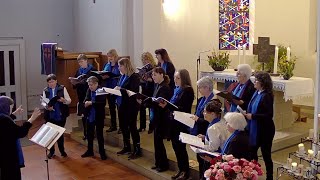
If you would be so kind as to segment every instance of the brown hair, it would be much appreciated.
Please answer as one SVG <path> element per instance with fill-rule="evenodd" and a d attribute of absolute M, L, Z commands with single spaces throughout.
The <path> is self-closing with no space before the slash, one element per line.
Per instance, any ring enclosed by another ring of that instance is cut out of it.
<path fill-rule="evenodd" d="M 155 54 L 161 55 L 162 60 L 165 62 L 172 62 L 166 50 L 167 49 L 160 48 L 162 49 L 159 49 L 155 50 Z"/>
<path fill-rule="evenodd" d="M 181 80 L 181 87 L 184 88 L 188 87 L 192 87 L 192 85 L 189 73 L 186 69 L 181 69 L 177 71 L 179 73 Z"/>
<path fill-rule="evenodd" d="M 208 112 L 212 112 L 216 113 L 220 118 L 221 114 L 222 110 L 221 111 L 222 104 L 220 100 L 218 99 L 214 99 L 210 101 L 206 104 L 205 109 Z"/>
<path fill-rule="evenodd" d="M 144 52 L 143 54 L 142 52 L 141 59 L 141 60 L 145 59 L 146 60 L 154 67 L 156 66 L 156 63 L 151 53 L 149 52 Z"/>
<path fill-rule="evenodd" d="M 84 54 L 79 54 L 77 58 L 77 61 L 84 60 L 86 60 L 87 62 L 88 59 L 86 55 Z"/>
<path fill-rule="evenodd" d="M 273 94 L 273 83 L 271 78 L 269 74 L 269 73 L 261 71 L 257 71 L 259 72 L 255 72 L 255 80 L 259 81 L 260 82 L 263 89 L 264 90 L 269 93 Z"/>
<path fill-rule="evenodd" d="M 114 49 L 112 49 L 107 52 L 107 56 L 111 56 L 115 58 L 116 61 L 118 61 L 119 57 L 117 51 Z"/>
<path fill-rule="evenodd" d="M 90 76 L 87 80 L 86 82 L 97 83 L 99 83 L 99 79 L 98 78 L 94 76 Z"/>
<path fill-rule="evenodd" d="M 170 79 L 168 75 L 167 76 L 163 68 L 159 67 L 157 67 L 152 70 L 152 71 L 159 74 L 162 74 L 164 79 L 164 83 L 168 85 L 169 85 L 170 81 Z"/>
<path fill-rule="evenodd" d="M 121 58 L 118 62 L 119 64 L 124 66 L 127 72 L 126 71 L 126 75 L 131 76 L 134 72 L 135 74 L 135 70 L 132 65 L 130 60 L 127 58 Z"/>
<path fill-rule="evenodd" d="M 55 74 L 49 74 L 46 79 L 47 83 L 48 82 L 51 80 L 57 80 L 57 78 Z"/>

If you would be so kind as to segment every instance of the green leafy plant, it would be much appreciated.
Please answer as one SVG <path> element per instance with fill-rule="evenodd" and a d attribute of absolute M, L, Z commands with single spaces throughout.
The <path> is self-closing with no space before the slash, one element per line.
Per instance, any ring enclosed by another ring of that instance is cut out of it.
<path fill-rule="evenodd" d="M 282 56 L 280 59 L 279 63 L 278 64 L 280 74 L 282 75 L 284 79 L 288 80 L 289 79 L 293 76 L 293 70 L 294 70 L 297 58 L 294 56 L 293 58 L 292 56 L 290 60 L 287 60 L 287 56 Z"/>
<path fill-rule="evenodd" d="M 225 51 L 217 51 L 219 52 L 213 51 L 211 56 L 208 56 L 208 62 L 211 67 L 215 70 L 218 71 L 222 71 L 228 67 L 231 61 L 229 59 L 229 52 Z"/>

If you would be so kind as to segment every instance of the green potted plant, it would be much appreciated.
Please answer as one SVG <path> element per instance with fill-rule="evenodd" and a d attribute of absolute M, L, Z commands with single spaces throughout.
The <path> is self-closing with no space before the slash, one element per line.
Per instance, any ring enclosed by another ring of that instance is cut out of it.
<path fill-rule="evenodd" d="M 293 57 L 289 60 L 287 60 L 287 56 L 282 56 L 281 55 L 280 60 L 278 64 L 280 75 L 284 78 L 282 79 L 289 80 L 293 75 L 293 71 L 295 67 L 296 59 L 298 58 L 294 57 Z"/>
<path fill-rule="evenodd" d="M 217 51 L 219 52 L 213 51 L 211 56 L 208 56 L 208 62 L 211 67 L 216 71 L 222 71 L 228 67 L 231 61 L 229 59 L 229 52 L 225 51 Z"/>

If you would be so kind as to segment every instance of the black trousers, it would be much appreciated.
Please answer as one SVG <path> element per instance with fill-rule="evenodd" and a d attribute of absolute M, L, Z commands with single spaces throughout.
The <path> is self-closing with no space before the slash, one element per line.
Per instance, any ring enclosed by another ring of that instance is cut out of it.
<path fill-rule="evenodd" d="M 179 134 L 172 136 L 171 138 L 172 146 L 174 150 L 177 159 L 179 170 L 182 171 L 189 172 L 189 163 L 188 154 L 186 148 L 186 144 L 181 142 L 179 139 Z"/>
<path fill-rule="evenodd" d="M 0 180 L 21 180 L 21 174 L 20 167 L 18 166 L 14 167 L 8 166 L 6 167 L 1 167 L 0 170 Z"/>
<path fill-rule="evenodd" d="M 145 129 L 146 127 L 146 107 L 143 105 L 141 105 L 140 108 L 140 129 Z"/>
<path fill-rule="evenodd" d="M 117 96 L 108 94 L 107 96 L 108 104 L 110 112 L 111 120 L 111 127 L 113 128 L 117 128 L 116 115 L 116 97 Z"/>
<path fill-rule="evenodd" d="M 99 153 L 101 154 L 105 154 L 104 144 L 104 140 L 103 133 L 104 122 L 88 122 L 87 125 L 87 135 L 88 147 L 88 151 L 93 153 L 93 147 L 94 133 L 96 130 L 96 135 L 98 143 L 99 149 Z"/>
<path fill-rule="evenodd" d="M 162 138 L 161 133 L 158 128 L 155 128 L 154 131 L 154 142 L 155 160 L 155 166 L 159 168 L 168 168 L 169 164 L 168 165 L 168 160 L 165 147 L 163 141 L 163 136 Z"/>
<path fill-rule="evenodd" d="M 268 180 L 271 179 L 273 179 L 273 163 L 271 155 L 272 143 L 273 137 L 272 139 L 266 140 L 263 141 L 265 142 L 260 142 L 259 145 L 251 147 L 250 148 L 251 154 L 251 158 L 258 161 L 258 157 L 257 152 L 260 147 L 261 149 L 261 151 L 266 168 L 266 175 Z"/>
<path fill-rule="evenodd" d="M 205 180 L 204 176 L 204 172 L 210 167 L 210 163 L 201 158 L 197 153 L 197 158 L 199 165 L 199 179 L 201 180 Z"/>
<path fill-rule="evenodd" d="M 119 124 L 122 132 L 124 145 L 126 147 L 130 147 L 130 135 L 131 133 L 133 144 L 135 145 L 140 144 L 140 137 L 139 133 L 137 129 L 137 119 L 138 111 L 128 114 L 128 112 L 125 108 L 121 108 L 121 106 L 120 105 L 118 114 L 119 120 Z"/>
<path fill-rule="evenodd" d="M 62 135 L 57 141 L 58 146 L 60 153 L 64 153 L 65 152 L 64 145 L 64 135 Z M 52 119 L 48 121 L 50 122 L 61 127 L 64 127 L 66 123 L 66 119 L 64 119 L 60 121 L 52 120 Z M 53 154 L 55 153 L 55 145 L 53 145 L 51 149 L 50 147 L 50 153 Z"/>

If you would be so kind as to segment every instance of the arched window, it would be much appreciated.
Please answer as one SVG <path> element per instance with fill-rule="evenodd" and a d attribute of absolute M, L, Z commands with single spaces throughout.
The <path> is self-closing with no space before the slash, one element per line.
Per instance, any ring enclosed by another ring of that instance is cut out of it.
<path fill-rule="evenodd" d="M 249 0 L 219 0 L 219 50 L 234 50 L 238 49 L 238 45 L 243 46 L 245 44 L 248 50 L 249 46 L 249 8 Z"/>

